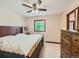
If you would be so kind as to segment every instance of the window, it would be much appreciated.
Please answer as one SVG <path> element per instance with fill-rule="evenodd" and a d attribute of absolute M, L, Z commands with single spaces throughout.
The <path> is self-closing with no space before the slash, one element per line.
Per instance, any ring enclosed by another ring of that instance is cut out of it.
<path fill-rule="evenodd" d="M 39 32 L 45 32 L 45 20 L 35 20 L 34 23 L 34 31 Z"/>

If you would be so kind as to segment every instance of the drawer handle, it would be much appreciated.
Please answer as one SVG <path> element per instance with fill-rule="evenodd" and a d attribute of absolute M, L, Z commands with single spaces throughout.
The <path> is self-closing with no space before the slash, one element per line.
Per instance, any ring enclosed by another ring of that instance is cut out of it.
<path fill-rule="evenodd" d="M 76 38 L 75 41 L 78 41 Z"/>
<path fill-rule="evenodd" d="M 65 54 L 68 55 L 68 53 Z"/>
<path fill-rule="evenodd" d="M 66 37 L 69 37 L 69 35 L 66 35 Z"/>
<path fill-rule="evenodd" d="M 67 46 L 70 44 L 66 43 Z"/>
<path fill-rule="evenodd" d="M 78 54 L 78 52 L 75 52 L 75 54 Z"/>

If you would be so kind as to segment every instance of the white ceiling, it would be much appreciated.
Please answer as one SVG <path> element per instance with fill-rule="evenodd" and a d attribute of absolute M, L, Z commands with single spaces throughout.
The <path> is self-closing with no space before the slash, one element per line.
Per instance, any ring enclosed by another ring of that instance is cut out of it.
<path fill-rule="evenodd" d="M 0 0 L 0 4 L 3 5 L 8 8 L 24 16 L 34 16 L 39 15 L 37 16 L 41 15 L 45 15 L 56 14 L 62 13 L 69 5 L 72 1 L 75 1 L 73 0 L 42 0 L 42 5 L 41 3 L 40 8 L 46 8 L 48 10 L 45 12 L 38 12 L 38 14 L 28 13 L 26 12 L 32 9 L 22 6 L 23 3 L 30 5 L 37 1 L 38 0 Z"/>

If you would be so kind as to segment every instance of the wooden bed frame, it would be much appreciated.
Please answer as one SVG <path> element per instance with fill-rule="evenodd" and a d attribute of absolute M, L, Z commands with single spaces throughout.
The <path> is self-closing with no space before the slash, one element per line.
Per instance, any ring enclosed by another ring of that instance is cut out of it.
<path fill-rule="evenodd" d="M 23 33 L 23 31 L 22 27 L 14 26 L 0 26 L 0 37 L 11 35 L 15 35 L 19 33 Z M 44 39 L 43 41 L 44 37 L 42 37 L 42 39 L 37 41 L 30 51 L 27 55 L 26 58 L 38 58 L 42 47 L 43 47 L 44 43 Z M 0 51 L 0 58 L 25 58 L 25 56 L 23 55 L 18 54 L 14 53 L 7 52 L 3 51 Z"/>

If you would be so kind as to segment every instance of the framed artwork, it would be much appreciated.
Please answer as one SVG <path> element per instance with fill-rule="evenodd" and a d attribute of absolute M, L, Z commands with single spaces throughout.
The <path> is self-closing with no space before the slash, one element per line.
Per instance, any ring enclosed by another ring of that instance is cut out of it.
<path fill-rule="evenodd" d="M 45 20 L 34 20 L 34 31 L 37 32 L 45 32 L 46 28 Z"/>

